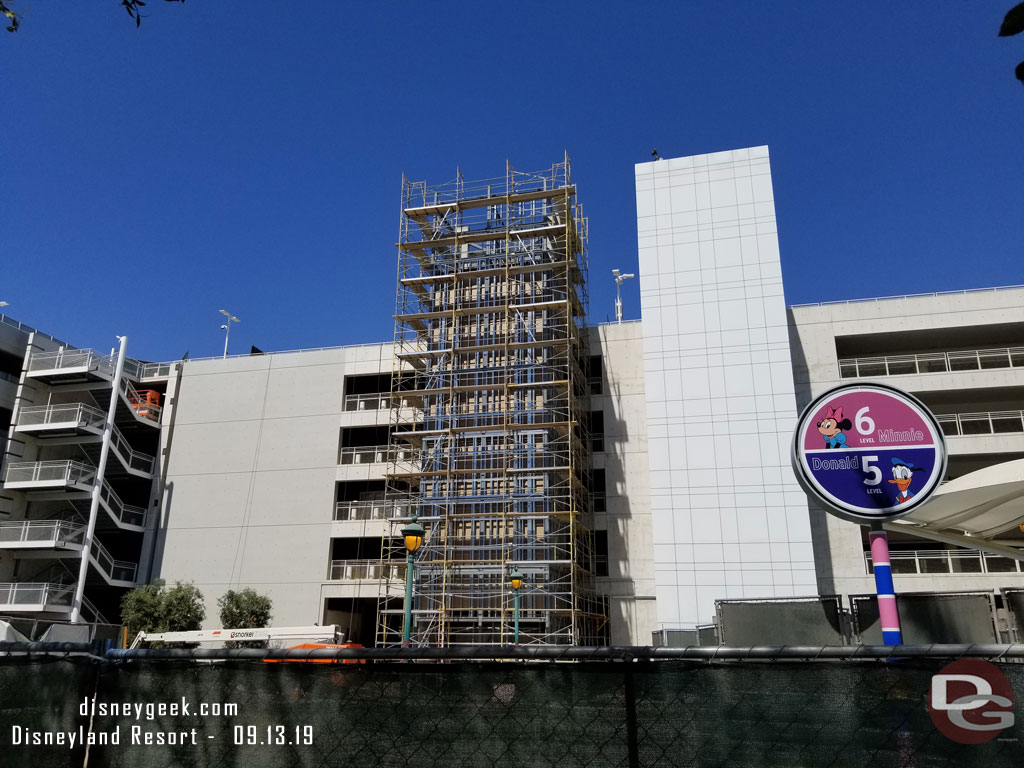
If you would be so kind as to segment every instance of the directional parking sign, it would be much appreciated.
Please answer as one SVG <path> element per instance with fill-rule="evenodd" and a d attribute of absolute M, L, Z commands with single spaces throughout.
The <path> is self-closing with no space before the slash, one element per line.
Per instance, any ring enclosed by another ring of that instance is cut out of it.
<path fill-rule="evenodd" d="M 886 521 L 904 516 L 928 499 L 945 475 L 947 457 L 944 437 L 938 422 L 925 405 L 909 394 L 885 385 L 861 383 L 837 387 L 816 398 L 801 414 L 794 437 L 791 457 L 798 481 L 809 495 L 831 512 L 845 519 L 860 523 Z"/>

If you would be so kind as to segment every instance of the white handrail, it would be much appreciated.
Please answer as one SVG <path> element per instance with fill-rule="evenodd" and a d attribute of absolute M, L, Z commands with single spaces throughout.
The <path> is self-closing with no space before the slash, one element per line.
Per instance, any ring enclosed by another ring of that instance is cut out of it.
<path fill-rule="evenodd" d="M 386 574 L 390 574 L 389 578 L 394 579 L 405 578 L 405 563 L 382 563 L 377 560 L 332 560 L 329 568 L 328 579 L 332 581 L 349 581 L 378 580 L 386 578 Z"/>
<path fill-rule="evenodd" d="M 92 543 L 92 549 L 90 553 L 90 558 L 93 562 L 110 580 L 134 582 L 138 567 L 137 563 L 115 559 L 95 537 Z"/>
<path fill-rule="evenodd" d="M 838 359 L 840 378 L 908 375 L 930 373 L 942 373 L 1020 367 L 1024 367 L 1024 347 L 984 349 L 851 358 Z"/>
<path fill-rule="evenodd" d="M 936 419 L 943 427 L 944 433 L 948 436 L 967 436 L 997 434 L 1011 434 L 1024 433 L 1024 409 L 1015 411 L 1003 411 L 950 414 L 936 414 Z M 1009 426 L 1011 429 L 996 429 L 997 421 L 1002 426 Z M 949 426 L 952 430 L 945 428 Z"/>
<path fill-rule="evenodd" d="M 116 519 L 126 524 L 145 528 L 147 509 L 124 503 L 109 484 L 104 480 L 100 490 L 100 500 Z"/>
<path fill-rule="evenodd" d="M 411 505 L 381 499 L 380 500 L 337 501 L 333 520 L 340 521 L 381 520 L 393 518 L 407 517 L 411 515 Z"/>
<path fill-rule="evenodd" d="M 119 430 L 112 425 L 111 436 L 111 447 L 128 468 L 143 472 L 151 475 L 154 471 L 156 457 L 134 450 L 130 445 Z"/>
<path fill-rule="evenodd" d="M 78 461 L 65 460 L 61 461 L 23 462 L 13 462 L 6 464 L 4 472 L 4 483 L 29 482 L 41 482 L 62 481 L 66 484 L 94 484 L 96 477 L 96 468 Z"/>
<path fill-rule="evenodd" d="M 65 368 L 79 368 L 84 367 L 92 371 L 101 372 L 109 375 L 113 373 L 114 362 L 109 355 L 104 355 L 92 349 L 79 349 L 64 348 L 49 352 L 38 352 L 30 355 L 27 368 L 29 372 L 44 370 L 57 370 Z"/>
<path fill-rule="evenodd" d="M 965 295 L 977 293 L 988 293 L 1023 289 L 1024 285 L 1010 285 L 993 287 L 944 291 L 899 295 L 819 302 L 792 304 L 790 308 L 816 307 L 886 301 L 915 298 L 923 298 L 945 296 Z"/>
<path fill-rule="evenodd" d="M 893 572 L 899 574 L 914 574 L 953 573 L 964 575 L 998 573 L 1015 573 L 1020 571 L 1019 561 L 1012 558 L 978 550 L 957 549 L 953 550 L 925 550 L 890 551 L 889 558 L 893 566 Z M 1009 568 L 992 570 L 988 567 L 990 559 L 1008 564 Z M 978 567 L 974 570 L 957 569 L 953 566 L 955 562 L 972 563 Z M 870 551 L 864 551 L 864 559 L 867 572 L 871 573 L 872 559 Z M 900 567 L 902 563 L 912 564 L 912 568 Z"/>
<path fill-rule="evenodd" d="M 43 542 L 72 543 L 80 544 L 85 531 L 85 525 L 59 520 L 49 520 L 47 521 L 14 521 L 0 523 L 0 544 L 7 543 Z"/>
<path fill-rule="evenodd" d="M 56 423 L 75 422 L 82 426 L 95 427 L 102 427 L 106 419 L 106 414 L 102 410 L 83 403 L 69 403 L 22 407 L 19 411 L 18 426 L 42 425 Z"/>
<path fill-rule="evenodd" d="M 162 407 L 161 405 L 143 400 L 142 398 L 126 376 L 122 376 L 120 387 L 123 396 L 136 415 L 159 424 Z"/>

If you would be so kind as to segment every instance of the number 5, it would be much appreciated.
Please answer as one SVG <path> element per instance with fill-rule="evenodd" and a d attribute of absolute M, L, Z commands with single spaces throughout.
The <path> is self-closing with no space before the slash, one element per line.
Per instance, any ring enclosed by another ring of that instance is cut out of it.
<path fill-rule="evenodd" d="M 866 455 L 862 457 L 862 468 L 864 472 L 871 474 L 871 477 L 864 479 L 864 484 L 872 486 L 878 485 L 882 479 L 882 472 L 877 466 L 873 466 L 872 463 L 878 460 L 878 456 L 874 455 Z"/>
<path fill-rule="evenodd" d="M 875 430 L 875 424 L 872 418 L 867 415 L 870 407 L 864 407 L 857 412 L 855 416 L 855 425 L 858 432 L 863 435 L 871 435 Z"/>

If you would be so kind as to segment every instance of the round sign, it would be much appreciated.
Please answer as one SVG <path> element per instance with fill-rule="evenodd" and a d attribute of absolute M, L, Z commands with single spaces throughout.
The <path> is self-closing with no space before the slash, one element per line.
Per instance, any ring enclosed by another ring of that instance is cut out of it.
<path fill-rule="evenodd" d="M 937 421 L 924 404 L 909 394 L 885 385 L 861 383 L 841 386 L 824 393 L 807 406 L 798 420 L 791 456 L 797 479 L 808 494 L 834 514 L 857 523 L 891 520 L 905 515 L 924 502 L 938 486 L 945 473 L 947 457 L 944 436 Z"/>

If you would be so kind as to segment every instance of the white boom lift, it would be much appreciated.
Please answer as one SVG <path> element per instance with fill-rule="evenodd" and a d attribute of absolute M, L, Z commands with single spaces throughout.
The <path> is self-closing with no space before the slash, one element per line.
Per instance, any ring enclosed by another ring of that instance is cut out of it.
<path fill-rule="evenodd" d="M 343 643 L 343 636 L 338 625 L 326 625 L 324 626 L 225 629 L 152 633 L 140 632 L 133 641 L 130 647 L 134 649 L 145 643 L 159 642 L 210 643 L 221 643 L 233 641 L 267 641 L 269 648 L 285 648 L 300 644 L 322 644 L 339 645 Z"/>

